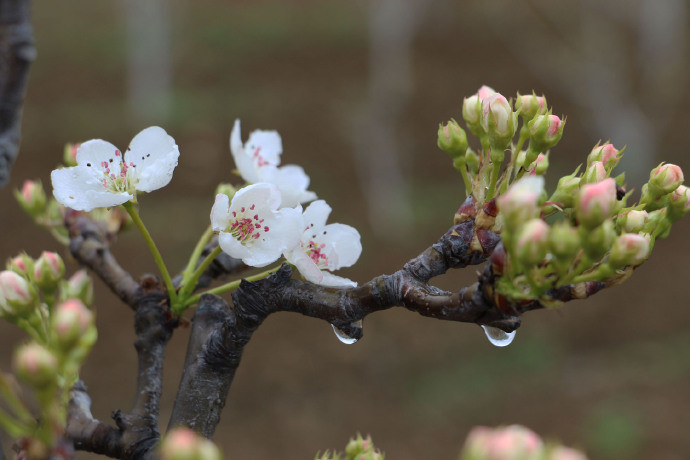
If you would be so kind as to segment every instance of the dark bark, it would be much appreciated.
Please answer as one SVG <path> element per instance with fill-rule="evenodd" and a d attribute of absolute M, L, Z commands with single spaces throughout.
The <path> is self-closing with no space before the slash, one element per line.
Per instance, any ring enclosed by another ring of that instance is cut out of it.
<path fill-rule="evenodd" d="M 9 182 L 11 170 L 18 154 L 20 138 L 21 117 L 29 68 L 35 57 L 35 51 L 32 27 L 30 23 L 30 2 L 26 0 L 0 0 L 0 66 L 2 70 L 0 74 L 0 189 Z"/>

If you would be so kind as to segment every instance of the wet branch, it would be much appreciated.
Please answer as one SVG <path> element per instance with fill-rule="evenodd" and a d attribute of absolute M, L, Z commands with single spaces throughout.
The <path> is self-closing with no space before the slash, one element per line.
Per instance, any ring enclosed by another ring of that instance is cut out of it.
<path fill-rule="evenodd" d="M 0 5 L 0 64 L 3 68 L 0 72 L 0 188 L 4 187 L 9 181 L 12 167 L 18 154 L 20 138 L 21 116 L 29 68 L 36 55 L 32 28 L 29 20 L 30 16 L 30 0 L 1 0 Z"/>

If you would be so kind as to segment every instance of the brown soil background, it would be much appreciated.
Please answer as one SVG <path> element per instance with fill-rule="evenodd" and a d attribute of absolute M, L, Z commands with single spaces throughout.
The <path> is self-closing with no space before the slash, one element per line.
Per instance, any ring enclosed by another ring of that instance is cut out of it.
<path fill-rule="evenodd" d="M 675 225 L 669 239 L 659 242 L 652 256 L 625 285 L 554 311 L 527 314 L 513 345 L 503 350 L 490 346 L 477 326 L 429 320 L 397 308 L 367 318 L 364 338 L 352 347 L 340 344 L 326 323 L 290 314 L 275 314 L 259 329 L 245 353 L 215 437 L 228 459 L 310 459 L 318 450 L 341 448 L 355 432 L 370 433 L 389 459 L 455 459 L 471 426 L 524 423 L 544 436 L 583 448 L 595 459 L 683 459 L 690 453 L 690 320 L 688 265 L 690 218 Z M 485 83 L 507 95 L 534 90 L 546 94 L 556 113 L 569 115 L 564 139 L 551 156 L 550 184 L 582 162 L 598 138 L 585 128 L 587 110 L 554 82 L 544 81 L 489 30 L 479 2 L 442 2 L 413 41 L 412 93 L 402 112 L 398 133 L 408 153 L 402 160 L 411 198 L 411 228 L 377 237 L 366 217 L 366 200 L 357 181 L 354 156 L 356 119 L 369 95 L 365 4 L 355 2 L 195 2 L 171 1 L 174 109 L 160 124 L 176 139 L 182 154 L 171 185 L 141 199 L 141 212 L 170 267 L 181 267 L 207 222 L 216 182 L 230 180 L 233 166 L 227 145 L 233 119 L 241 117 L 245 134 L 255 128 L 278 129 L 284 141 L 283 162 L 303 165 L 312 178 L 312 188 L 335 208 L 331 219 L 358 227 L 366 250 L 357 265 L 343 274 L 361 282 L 397 269 L 444 233 L 463 197 L 462 186 L 447 157 L 435 148 L 437 123 L 459 116 L 461 99 Z M 38 57 L 32 69 L 24 115 L 22 148 L 9 186 L 0 191 L 0 257 L 11 257 L 23 249 L 35 257 L 44 249 L 64 251 L 21 212 L 10 193 L 26 179 L 40 177 L 46 185 L 66 142 L 102 138 L 124 147 L 142 126 L 127 111 L 124 15 L 120 1 L 64 1 L 34 3 L 34 22 Z M 96 285 L 99 340 L 82 371 L 99 418 L 107 420 L 112 411 L 131 407 L 136 366 L 131 313 L 100 284 Z M 687 156 L 688 86 L 675 89 L 682 109 L 672 113 L 653 160 L 674 162 L 690 172 Z M 167 355 L 161 424 L 165 428 L 181 369 L 188 330 L 176 332 Z M 113 251 L 135 275 L 156 270 L 141 240 L 132 232 L 122 236 Z M 9 370 L 12 347 L 25 337 L 7 323 L 0 324 L 0 369 Z M 473 270 L 446 275 L 437 284 L 453 290 L 472 282 Z M 527 15 L 512 23 L 518 43 L 538 25 Z M 564 16 L 576 3 L 563 2 Z M 631 84 L 635 84 L 636 69 L 630 69 Z M 628 155 L 621 167 L 637 160 Z M 619 147 L 626 139 L 611 139 Z"/>

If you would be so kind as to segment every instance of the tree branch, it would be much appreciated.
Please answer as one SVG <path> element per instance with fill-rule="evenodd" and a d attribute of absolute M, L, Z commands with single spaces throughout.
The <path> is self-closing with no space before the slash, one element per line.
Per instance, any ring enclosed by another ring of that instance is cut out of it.
<path fill-rule="evenodd" d="M 0 5 L 0 64 L 4 70 L 0 74 L 0 189 L 9 182 L 11 169 L 18 154 L 20 138 L 21 122 L 21 116 L 29 67 L 35 56 L 35 51 L 32 28 L 29 20 L 30 16 L 30 2 L 26 0 L 1 0 Z"/>

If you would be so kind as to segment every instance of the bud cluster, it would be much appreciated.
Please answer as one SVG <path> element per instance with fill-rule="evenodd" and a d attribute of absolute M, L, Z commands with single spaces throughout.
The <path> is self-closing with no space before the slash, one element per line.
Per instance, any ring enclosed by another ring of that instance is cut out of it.
<path fill-rule="evenodd" d="M 331 453 L 327 450 L 325 453 L 316 455 L 315 460 L 385 460 L 385 455 L 375 447 L 370 436 L 363 438 L 360 433 L 355 438 L 351 438 L 346 447 L 344 452 L 339 453 L 337 452 Z"/>
<path fill-rule="evenodd" d="M 79 368 L 95 342 L 97 334 L 92 311 L 87 306 L 93 302 L 93 286 L 91 280 L 83 269 L 68 279 L 64 280 L 65 268 L 62 258 L 56 253 L 45 251 L 35 260 L 23 253 L 7 261 L 6 270 L 0 271 L 0 317 L 15 324 L 27 332 L 32 341 L 17 348 L 14 355 L 13 366 L 16 375 L 36 393 L 40 415 L 35 417 L 17 394 L 8 387 L 3 396 L 15 412 L 2 421 L 12 425 L 18 432 L 16 437 L 30 437 L 36 446 L 43 448 L 53 445 L 58 440 L 55 428 L 65 426 L 65 395 L 77 379 Z"/>
<path fill-rule="evenodd" d="M 459 460 L 587 460 L 586 455 L 576 450 L 555 444 L 547 444 L 533 431 L 519 425 L 513 425 L 495 428 L 478 426 L 472 429 L 469 433 Z"/>

